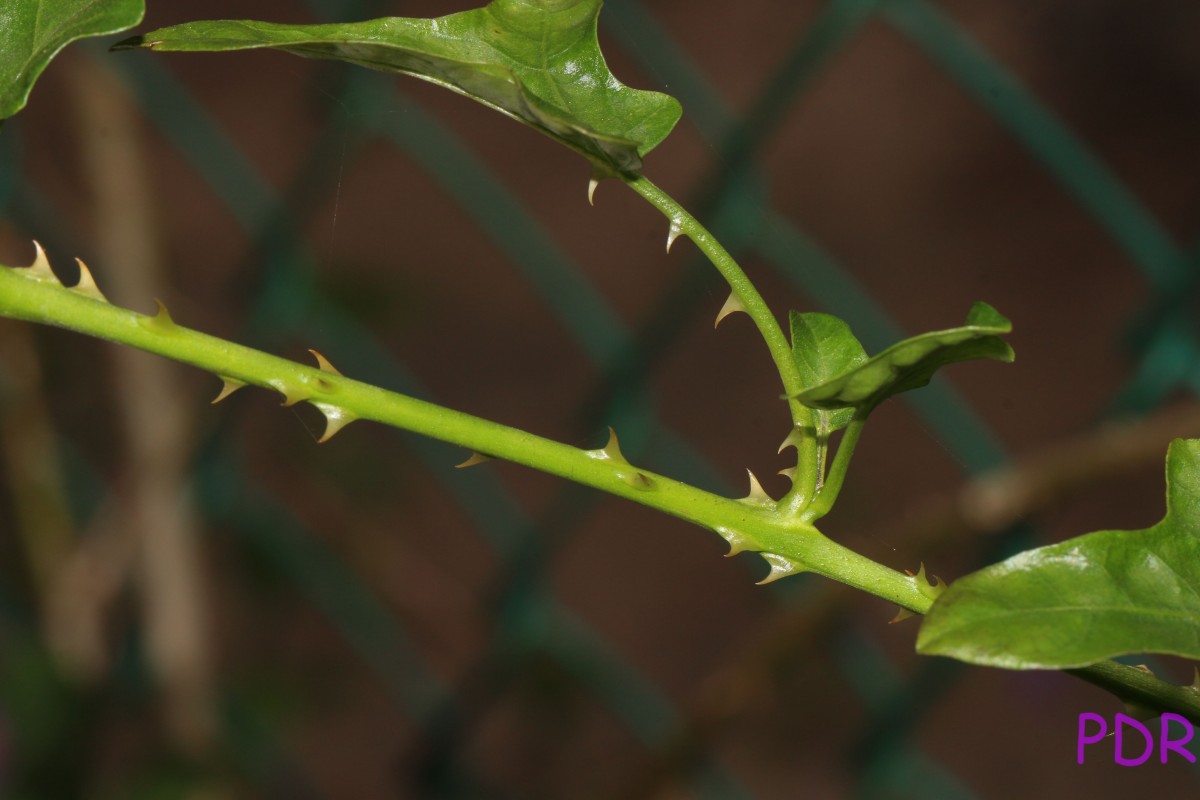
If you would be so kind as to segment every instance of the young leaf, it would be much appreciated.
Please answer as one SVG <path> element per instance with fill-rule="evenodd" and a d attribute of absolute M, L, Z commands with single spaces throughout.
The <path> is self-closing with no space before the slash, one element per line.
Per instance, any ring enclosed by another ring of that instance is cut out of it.
<path fill-rule="evenodd" d="M 595 32 L 601 0 L 494 0 L 485 7 L 434 19 L 386 18 L 347 24 L 289 25 L 250 21 L 198 21 L 157 30 L 121 43 L 119 47 L 144 47 L 167 51 L 223 51 L 270 47 L 307 57 L 342 60 L 378 70 L 408 74 L 459 92 L 534 128 L 585 155 L 604 172 L 638 174 L 644 156 L 668 135 L 682 113 L 678 101 L 664 94 L 625 88 L 610 72 L 601 53 Z"/>
<path fill-rule="evenodd" d="M 128 29 L 139 23 L 144 13 L 144 0 L 4 0 L 0 5 L 0 120 L 12 116 L 24 107 L 35 82 L 45 68 L 63 47 L 77 39 L 114 33 Z"/>
<path fill-rule="evenodd" d="M 1126 653 L 1166 653 L 1200 660 L 1200 440 L 1175 440 L 1167 454 L 1167 510 L 1164 520 L 1146 530 L 1102 531 L 1028 551 L 958 580 L 934 603 L 918 634 L 917 651 L 929 655 L 944 655 L 972 663 L 1014 669 L 1079 667 Z"/>
<path fill-rule="evenodd" d="M 1011 347 L 999 337 L 1011 331 L 1011 322 L 986 303 L 978 302 L 970 310 L 965 324 L 961 327 L 922 334 L 902 341 L 860 363 L 854 368 L 818 385 L 810 387 L 795 397 L 804 405 L 819 409 L 861 408 L 868 412 L 885 399 L 896 394 L 925 386 L 940 367 L 965 360 L 986 359 L 1012 361 L 1014 356 Z"/>
<path fill-rule="evenodd" d="M 823 385 L 865 362 L 867 358 L 865 351 L 846 323 L 836 316 L 815 312 L 803 313 L 792 311 L 790 317 L 793 358 L 805 386 L 812 387 Z M 827 435 L 848 425 L 854 412 L 853 408 L 840 408 L 831 410 L 818 409 L 817 425 L 820 433 Z"/>

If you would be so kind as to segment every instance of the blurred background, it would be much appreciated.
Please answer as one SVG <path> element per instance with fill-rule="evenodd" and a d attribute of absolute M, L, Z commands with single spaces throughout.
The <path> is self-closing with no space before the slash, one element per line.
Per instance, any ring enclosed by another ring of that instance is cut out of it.
<path fill-rule="evenodd" d="M 912 654 L 917 621 L 888 625 L 896 609 L 808 575 L 757 588 L 766 567 L 754 556 L 725 559 L 720 539 L 671 518 L 501 462 L 456 471 L 467 452 L 361 422 L 318 447 L 322 419 L 254 389 L 209 406 L 220 384 L 207 374 L 68 333 L 0 320 L 0 796 L 7 798 L 1117 798 L 1139 790 L 1180 797 L 1195 793 L 1200 774 L 1186 763 L 1115 768 L 1110 749 L 1075 764 L 1077 715 L 1122 711 L 1112 697 L 1064 675 L 969 668 Z M 1196 233 L 1200 228 L 1200 6 L 1167 0 L 1017 3 L 916 0 L 607 0 L 599 32 L 611 68 L 627 84 L 671 92 L 685 107 L 679 129 L 647 159 L 647 174 L 701 217 L 734 252 L 781 319 L 789 308 L 841 314 L 873 353 L 901 336 L 959 324 L 973 300 L 986 300 L 1014 320 L 1015 365 L 966 364 L 874 414 L 828 534 L 890 566 L 954 578 L 1017 550 L 1103 528 L 1145 528 L 1163 514 L 1163 456 L 1171 437 L 1200 434 Z M 549 140 L 466 99 L 417 81 L 279 54 L 190 55 L 104 52 L 112 40 L 72 45 L 44 74 L 26 110 L 0 130 L 0 263 L 29 264 L 37 238 L 66 280 L 81 256 L 113 302 L 148 313 L 160 297 L 179 323 L 305 362 L 315 347 L 348 375 L 587 448 L 602 446 L 612 425 L 633 462 L 729 495 L 744 495 L 748 467 L 778 496 L 788 418 L 768 355 L 745 316 L 711 324 L 728 291 L 686 239 L 664 254 L 664 218 L 617 182 L 603 183 L 588 207 L 586 163 Z M 144 30 L 200 17 L 305 22 L 449 14 L 467 3 L 364 0 L 150 0 Z M 1191 680 L 1190 665 L 1135 658 L 1176 683 Z"/>

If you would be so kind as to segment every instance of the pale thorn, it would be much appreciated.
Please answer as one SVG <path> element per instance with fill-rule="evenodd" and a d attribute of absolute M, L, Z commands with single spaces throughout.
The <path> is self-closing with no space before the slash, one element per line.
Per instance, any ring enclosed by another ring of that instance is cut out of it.
<path fill-rule="evenodd" d="M 785 477 L 794 483 L 797 470 L 796 467 L 790 467 L 779 470 L 777 474 Z"/>
<path fill-rule="evenodd" d="M 889 624 L 895 624 L 902 621 L 916 616 L 916 613 L 906 608 L 900 608 L 897 613 L 889 622 Z"/>
<path fill-rule="evenodd" d="M 28 275 L 38 280 L 61 285 L 61 284 L 51 267 L 47 256 L 40 243 L 35 240 L 33 242 L 35 247 L 36 253 L 34 262 L 30 265 Z"/>
<path fill-rule="evenodd" d="M 309 348 L 309 352 L 314 356 L 318 363 L 318 366 L 321 371 L 341 376 L 340 371 L 335 368 L 323 355 L 314 349 Z"/>
<path fill-rule="evenodd" d="M 739 312 L 748 313 L 740 298 L 735 293 L 731 292 L 724 304 L 718 313 L 714 322 L 714 329 L 716 329 L 724 318 L 734 313 Z"/>
<path fill-rule="evenodd" d="M 757 585 L 764 585 L 775 582 L 780 579 L 804 571 L 800 565 L 784 557 L 771 553 L 763 553 L 762 556 L 771 568 L 767 576 L 757 582 Z"/>
<path fill-rule="evenodd" d="M 174 332 L 177 326 L 166 307 L 161 300 L 155 298 L 155 302 L 159 311 L 153 316 L 145 315 L 138 317 L 137 323 L 150 330 L 160 333 L 170 333 Z"/>
<path fill-rule="evenodd" d="M 223 386 L 219 393 L 210 403 L 214 405 L 222 401 L 239 389 L 245 387 L 246 383 L 235 379 L 219 376 L 223 380 Z"/>
<path fill-rule="evenodd" d="M 757 478 L 751 470 L 747 468 L 747 472 L 749 479 L 750 489 L 749 494 L 742 501 L 758 504 L 770 503 L 774 501 L 766 492 L 761 485 Z"/>
<path fill-rule="evenodd" d="M 493 457 L 487 456 L 477 452 L 472 452 L 468 458 L 462 462 L 454 465 L 456 469 L 460 469 L 467 468 L 493 460 Z"/>
<path fill-rule="evenodd" d="M 610 434 L 608 442 L 601 450 L 597 451 L 600 458 L 622 463 L 629 463 L 621 451 L 618 438 L 614 429 L 610 426 L 608 429 Z"/>
<path fill-rule="evenodd" d="M 1200 693 L 1200 668 L 1194 668 L 1194 680 L 1189 688 L 1195 692 Z"/>
<path fill-rule="evenodd" d="M 724 557 L 731 557 L 751 549 L 751 540 L 741 533 L 731 529 L 722 527 L 716 527 L 715 532 L 729 544 L 729 550 Z"/>
<path fill-rule="evenodd" d="M 79 281 L 71 290 L 94 299 L 107 303 L 109 302 L 96 283 L 90 270 L 80 258 L 75 259 L 80 271 L 80 276 Z"/>
<path fill-rule="evenodd" d="M 798 425 L 793 427 L 787 436 L 779 446 L 777 453 L 781 454 L 783 450 L 789 447 L 795 447 L 798 451 L 804 437 L 801 429 Z"/>
<path fill-rule="evenodd" d="M 326 418 L 326 430 L 317 443 L 323 443 L 329 440 L 347 425 L 357 419 L 351 412 L 337 406 L 323 403 L 312 403 Z"/>
<path fill-rule="evenodd" d="M 670 224 L 669 230 L 666 242 L 666 252 L 669 253 L 673 244 L 676 240 L 683 232 L 680 223 L 673 220 Z"/>
<path fill-rule="evenodd" d="M 596 189 L 600 183 L 600 179 L 592 176 L 589 180 L 587 193 L 589 205 L 594 207 L 594 196 Z"/>
<path fill-rule="evenodd" d="M 1155 675 L 1151 669 L 1148 665 L 1144 664 L 1134 665 L 1134 668 L 1144 672 L 1151 675 Z"/>

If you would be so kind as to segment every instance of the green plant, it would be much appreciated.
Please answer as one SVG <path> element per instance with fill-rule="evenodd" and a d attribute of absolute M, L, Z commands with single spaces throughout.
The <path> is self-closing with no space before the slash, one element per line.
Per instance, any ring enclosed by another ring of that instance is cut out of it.
<path fill-rule="evenodd" d="M 869 358 L 844 322 L 825 314 L 791 312 L 789 337 L 743 271 L 700 223 L 642 174 L 642 159 L 667 136 L 679 116 L 679 105 L 665 95 L 624 88 L 607 72 L 594 35 L 599 2 L 521 2 L 498 0 L 486 8 L 439 20 L 389 20 L 330 26 L 294 26 L 244 22 L 200 22 L 152 32 L 124 45 L 159 50 L 218 51 L 265 47 L 415 75 L 476 99 L 580 152 L 591 166 L 590 196 L 601 179 L 625 183 L 668 219 L 667 247 L 681 235 L 691 239 L 725 277 L 732 294 L 716 319 L 738 310 L 751 316 L 779 373 L 792 431 L 782 445 L 797 451 L 791 489 L 779 500 L 768 496 L 752 475 L 749 495 L 740 499 L 722 498 L 628 463 L 614 436 L 599 450 L 581 450 L 342 377 L 321 355 L 317 367 L 303 366 L 186 329 L 161 309 L 156 317 L 141 315 L 108 304 L 87 274 L 73 289 L 63 288 L 40 252 L 31 270 L 0 269 L 0 314 L 55 325 L 127 344 L 205 369 L 225 381 L 221 397 L 246 384 L 276 390 L 287 405 L 308 402 L 326 416 L 325 440 L 356 419 L 383 422 L 460 445 L 482 458 L 506 459 L 632 500 L 712 530 L 730 543 L 731 552 L 761 552 L 771 569 L 768 581 L 810 570 L 892 601 L 910 613 L 925 614 L 917 649 L 998 667 L 1070 669 L 1134 704 L 1200 718 L 1200 697 L 1194 687 L 1172 687 L 1143 672 L 1102 660 L 1127 653 L 1162 652 L 1200 659 L 1199 543 L 1194 522 L 1200 444 L 1178 441 L 1168 454 L 1168 513 L 1162 523 L 1142 532 L 1101 532 L 1024 554 L 944 587 L 919 572 L 908 576 L 865 558 L 823 535 L 816 524 L 832 511 L 869 413 L 889 396 L 922 387 L 941 366 L 970 359 L 1011 360 L 1007 320 L 985 303 L 973 306 L 964 325 L 907 339 Z M 10 29 L 30 52 L 43 52 L 54 43 L 19 25 Z M 23 76 L 25 96 L 36 70 L 15 63 L 6 74 Z"/>

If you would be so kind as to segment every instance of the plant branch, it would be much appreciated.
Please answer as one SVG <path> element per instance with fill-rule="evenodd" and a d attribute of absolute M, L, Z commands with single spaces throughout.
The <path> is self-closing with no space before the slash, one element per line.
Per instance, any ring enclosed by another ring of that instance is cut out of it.
<path fill-rule="evenodd" d="M 0 315 L 58 326 L 141 349 L 209 371 L 226 381 L 226 388 L 250 384 L 280 392 L 287 405 L 307 401 L 327 416 L 326 440 L 351 420 L 363 419 L 376 421 L 517 463 L 637 502 L 717 532 L 730 543 L 732 552 L 762 552 L 773 569 L 767 580 L 808 571 L 840 581 L 918 612 L 928 603 L 915 579 L 877 563 L 826 538 L 811 525 L 786 514 L 769 498 L 728 499 L 628 464 L 614 438 L 600 450 L 582 450 L 483 419 L 392 392 L 342 376 L 320 357 L 318 367 L 306 366 L 178 326 L 163 309 L 154 317 L 119 308 L 83 290 L 63 288 L 40 257 L 31 270 L 0 268 Z"/>
<path fill-rule="evenodd" d="M 814 471 L 817 458 L 813 413 L 794 398 L 806 388 L 793 358 L 791 347 L 778 321 L 747 275 L 728 252 L 704 226 L 675 200 L 645 177 L 640 176 L 622 178 L 629 186 L 667 217 L 670 226 L 668 245 L 678 236 L 685 235 L 693 241 L 726 280 L 737 303 L 752 319 L 765 342 L 780 376 L 794 425 L 807 432 L 799 446 L 797 485 L 806 485 L 801 478 L 808 477 L 810 483 L 815 483 Z"/>

